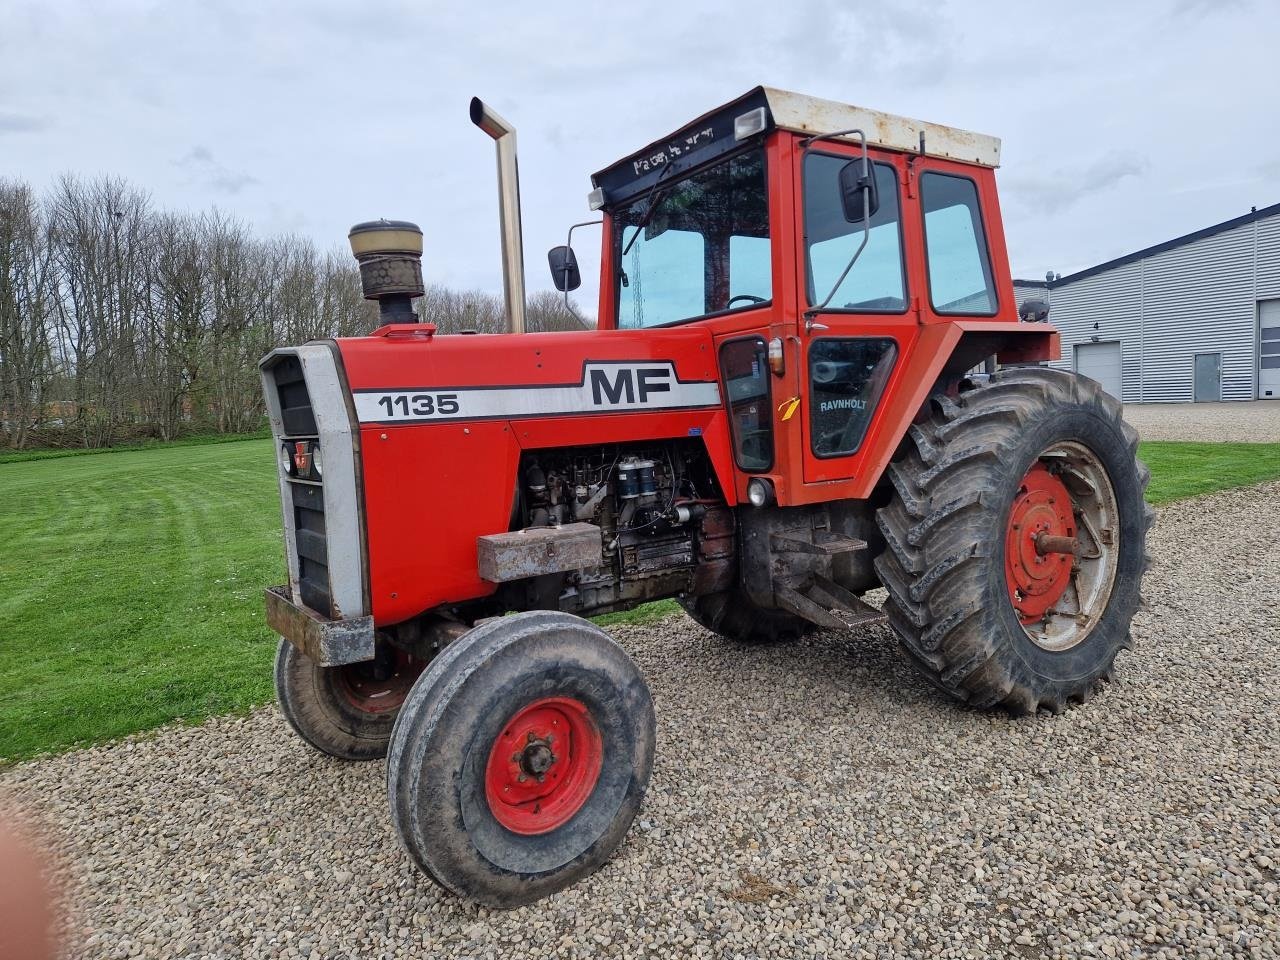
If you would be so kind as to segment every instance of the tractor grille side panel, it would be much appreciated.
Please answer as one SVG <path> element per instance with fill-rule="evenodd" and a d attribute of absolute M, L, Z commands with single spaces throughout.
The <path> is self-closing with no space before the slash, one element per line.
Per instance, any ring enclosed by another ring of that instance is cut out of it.
<path fill-rule="evenodd" d="M 280 466 L 279 478 L 290 585 L 294 600 L 327 618 L 342 619 L 365 615 L 367 578 L 357 464 L 358 436 L 353 433 L 346 388 L 338 364 L 337 350 L 323 343 L 276 350 L 260 363 L 269 417 L 277 446 L 319 442 L 324 465 L 324 476 L 291 476 Z"/>

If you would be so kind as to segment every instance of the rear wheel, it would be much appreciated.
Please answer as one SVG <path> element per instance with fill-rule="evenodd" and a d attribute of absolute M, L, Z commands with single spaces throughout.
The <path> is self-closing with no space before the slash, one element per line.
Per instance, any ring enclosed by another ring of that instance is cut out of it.
<path fill-rule="evenodd" d="M 318 751 L 344 760 L 370 760 L 385 757 L 396 716 L 422 667 L 421 662 L 394 648 L 381 646 L 375 660 L 334 667 L 321 667 L 283 638 L 278 647 L 275 668 L 275 682 L 279 706 L 287 721 L 303 740 Z"/>
<path fill-rule="evenodd" d="M 1020 714 L 1044 707 L 1055 712 L 1091 696 L 1098 679 L 1110 676 L 1118 651 L 1131 647 L 1130 622 L 1140 603 L 1140 580 L 1146 565 L 1145 538 L 1153 513 L 1142 498 L 1150 474 L 1136 458 L 1137 433 L 1122 420 L 1121 406 L 1092 380 L 1045 368 L 1014 368 L 996 374 L 991 383 L 960 394 L 957 400 L 936 396 L 928 420 L 913 426 L 904 453 L 888 469 L 896 495 L 876 516 L 887 545 L 875 565 L 889 596 L 885 609 L 904 648 L 928 678 L 952 694 L 978 707 L 1002 706 Z"/>
<path fill-rule="evenodd" d="M 435 659 L 411 691 L 393 733 L 388 765 L 388 792 L 393 823 L 408 854 L 427 875 L 450 891 L 494 907 L 511 908 L 549 895 L 598 869 L 617 848 L 639 808 L 652 768 L 656 722 L 648 688 L 634 663 L 603 631 L 583 619 L 556 612 L 534 611 L 492 620 L 463 635 Z"/>
<path fill-rule="evenodd" d="M 718 593 L 681 598 L 680 603 L 692 619 L 707 629 L 736 642 L 747 644 L 755 644 L 795 640 L 813 627 L 808 622 L 787 612 L 759 607 L 737 589 Z"/>

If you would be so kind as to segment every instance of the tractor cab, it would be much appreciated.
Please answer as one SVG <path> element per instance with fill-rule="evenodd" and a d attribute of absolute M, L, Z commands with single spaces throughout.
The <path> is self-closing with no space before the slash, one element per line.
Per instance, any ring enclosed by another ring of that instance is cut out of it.
<path fill-rule="evenodd" d="M 995 138 L 761 86 L 595 174 L 589 203 L 603 214 L 599 330 L 655 330 L 689 326 L 705 327 L 716 347 L 732 427 L 736 465 L 742 473 L 761 477 L 762 495 L 794 504 L 830 499 L 833 484 L 847 496 L 867 497 L 886 459 L 936 380 L 996 353 L 1049 357 L 1053 331 L 1018 324 L 993 178 L 1001 146 Z M 565 292 L 576 285 L 578 267 L 571 248 L 551 251 L 552 280 Z"/>

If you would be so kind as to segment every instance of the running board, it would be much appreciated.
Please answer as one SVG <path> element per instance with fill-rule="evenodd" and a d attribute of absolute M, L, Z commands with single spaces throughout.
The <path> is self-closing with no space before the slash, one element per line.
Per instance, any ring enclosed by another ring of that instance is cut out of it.
<path fill-rule="evenodd" d="M 775 553 L 795 553 L 829 557 L 866 549 L 867 545 L 866 541 L 825 530 L 814 530 L 812 540 L 799 539 L 783 534 L 775 533 L 770 536 L 770 546 Z"/>
<path fill-rule="evenodd" d="M 775 600 L 779 607 L 816 625 L 834 629 L 846 629 L 878 623 L 887 619 L 885 614 L 871 606 L 848 590 L 823 576 L 814 574 L 802 590 L 783 583 L 775 583 Z"/>

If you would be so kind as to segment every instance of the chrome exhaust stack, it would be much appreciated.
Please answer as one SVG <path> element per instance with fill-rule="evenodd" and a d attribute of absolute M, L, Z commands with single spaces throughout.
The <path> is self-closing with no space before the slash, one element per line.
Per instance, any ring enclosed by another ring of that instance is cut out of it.
<path fill-rule="evenodd" d="M 500 225 L 503 263 L 504 295 L 509 333 L 525 333 L 525 311 L 526 307 L 518 172 L 515 129 L 478 98 L 472 98 L 470 105 L 470 116 L 473 123 L 495 140 L 498 176 Z"/>

